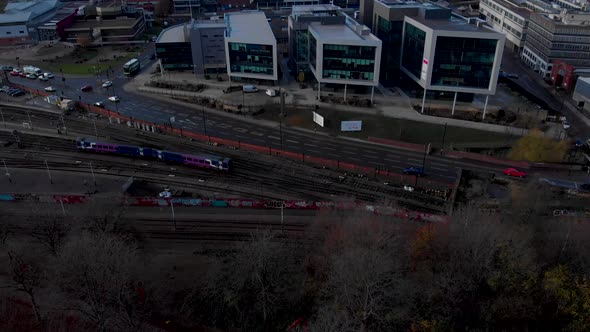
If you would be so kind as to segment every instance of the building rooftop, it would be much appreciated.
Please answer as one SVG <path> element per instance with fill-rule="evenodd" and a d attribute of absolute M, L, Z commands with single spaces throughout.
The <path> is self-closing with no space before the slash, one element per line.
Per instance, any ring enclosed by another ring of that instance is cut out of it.
<path fill-rule="evenodd" d="M 310 28 L 317 34 L 318 38 L 326 42 L 334 43 L 341 42 L 349 42 L 353 41 L 355 42 L 359 42 L 363 41 L 372 43 L 375 42 L 380 42 L 380 40 L 370 32 L 365 35 L 356 32 L 349 25 L 345 24 L 337 24 L 323 25 L 318 22 L 310 24 Z M 357 26 L 362 27 L 362 25 L 357 24 Z M 364 28 L 368 29 L 367 27 Z"/>
<path fill-rule="evenodd" d="M 332 12 L 341 10 L 341 7 L 331 4 L 319 4 L 315 5 L 293 5 L 291 15 L 295 17 L 300 15 L 313 16 L 323 16 L 328 15 Z"/>
<path fill-rule="evenodd" d="M 58 0 L 37 0 L 39 1 L 11 2 L 7 3 L 4 9 L 4 13 L 0 15 L 0 24 L 5 23 L 11 23 L 26 22 L 50 11 L 59 6 Z"/>
<path fill-rule="evenodd" d="M 226 23 L 222 20 L 204 20 L 202 21 L 194 21 L 192 26 L 193 30 L 195 28 L 224 28 Z"/>
<path fill-rule="evenodd" d="M 69 28 L 64 29 L 70 31 L 89 29 L 96 28 L 114 28 L 112 29 L 120 28 L 124 29 L 133 27 L 137 22 L 141 18 L 116 18 L 118 19 L 104 20 L 96 21 L 98 20 L 77 21 Z"/>
<path fill-rule="evenodd" d="M 416 1 L 411 1 L 391 0 L 376 0 L 376 2 L 379 2 L 387 7 L 394 8 L 406 8 L 421 7 L 423 4 Z"/>
<path fill-rule="evenodd" d="M 458 17 L 453 15 L 448 19 L 432 19 L 426 20 L 420 17 L 409 17 L 430 28 L 434 30 L 459 31 L 491 33 L 496 34 L 501 34 L 500 32 L 496 31 L 491 28 L 483 21 L 480 26 L 468 22 L 477 20 L 473 18 L 469 19 Z"/>
<path fill-rule="evenodd" d="M 185 37 L 185 27 L 187 27 L 189 23 L 184 23 L 182 24 L 176 25 L 165 29 L 161 32 L 156 40 L 156 43 L 174 43 L 187 42 L 187 39 Z"/>
<path fill-rule="evenodd" d="M 243 41 L 247 43 L 262 44 L 270 44 L 276 40 L 268 23 L 264 13 L 257 11 L 242 11 L 244 12 L 231 13 L 225 14 L 226 32 L 226 38 Z"/>
<path fill-rule="evenodd" d="M 518 3 L 523 3 L 525 2 L 520 2 L 514 3 L 511 1 L 499 0 L 495 0 L 493 1 L 497 3 L 515 13 L 525 18 L 526 19 L 528 19 L 532 11 L 528 9 L 525 7 L 518 6 Z"/>

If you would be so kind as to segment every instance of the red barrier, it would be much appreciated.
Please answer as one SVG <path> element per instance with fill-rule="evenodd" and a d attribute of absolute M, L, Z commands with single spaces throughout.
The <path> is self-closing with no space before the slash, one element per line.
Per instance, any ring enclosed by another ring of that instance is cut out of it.
<path fill-rule="evenodd" d="M 426 146 L 422 144 L 417 144 L 400 141 L 380 138 L 372 137 L 368 137 L 368 141 L 384 144 L 396 147 L 398 148 L 410 150 L 422 152 L 425 151 Z"/>
<path fill-rule="evenodd" d="M 506 165 L 514 167 L 526 168 L 530 168 L 530 163 L 523 161 L 513 161 L 502 159 L 496 158 L 489 156 L 473 153 L 458 151 L 450 151 L 443 154 L 448 157 L 469 159 L 482 161 L 495 164 Z"/>
<path fill-rule="evenodd" d="M 87 201 L 86 197 L 82 195 L 53 195 L 52 198 L 54 199 L 56 203 L 71 204 L 78 204 L 83 203 Z"/>

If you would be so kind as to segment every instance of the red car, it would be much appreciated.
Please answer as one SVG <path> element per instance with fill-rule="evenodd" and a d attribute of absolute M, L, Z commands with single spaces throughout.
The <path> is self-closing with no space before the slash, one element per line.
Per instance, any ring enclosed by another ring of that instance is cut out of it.
<path fill-rule="evenodd" d="M 522 171 L 520 171 L 514 168 L 508 168 L 503 171 L 504 175 L 515 177 L 524 178 L 526 175 L 526 173 Z"/>
<path fill-rule="evenodd" d="M 92 91 L 93 87 L 92 89 L 92 86 L 88 85 L 86 85 L 82 87 L 81 90 L 82 91 L 86 92 L 88 91 Z"/>
<path fill-rule="evenodd" d="M 19 72 L 13 71 L 11 71 L 10 74 L 12 76 L 19 76 Z"/>
<path fill-rule="evenodd" d="M 22 77 L 26 77 L 27 74 L 23 72 L 19 72 L 18 75 L 18 76 Z"/>

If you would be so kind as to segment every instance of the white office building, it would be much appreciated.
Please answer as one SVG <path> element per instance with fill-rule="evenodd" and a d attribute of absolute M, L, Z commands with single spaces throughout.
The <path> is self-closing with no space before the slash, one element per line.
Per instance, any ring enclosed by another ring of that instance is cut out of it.
<path fill-rule="evenodd" d="M 527 34 L 528 23 L 532 10 L 527 7 L 525 1 L 511 0 L 480 0 L 479 10 L 482 15 L 485 16 L 486 22 L 495 29 L 506 33 L 506 46 L 513 52 L 518 53 L 522 52 Z"/>
<path fill-rule="evenodd" d="M 226 26 L 225 35 L 225 46 L 227 69 L 228 76 L 233 80 L 269 80 L 274 82 L 278 80 L 277 55 L 277 42 L 264 13 L 257 11 L 242 11 L 244 12 L 229 13 L 225 14 L 225 22 Z"/>

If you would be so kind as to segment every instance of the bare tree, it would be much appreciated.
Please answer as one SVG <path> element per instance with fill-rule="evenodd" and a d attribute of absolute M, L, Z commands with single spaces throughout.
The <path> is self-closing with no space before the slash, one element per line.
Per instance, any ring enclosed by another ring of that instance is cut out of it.
<path fill-rule="evenodd" d="M 56 256 L 61 247 L 70 227 L 61 211 L 55 209 L 55 205 L 36 203 L 28 205 L 29 215 L 28 220 L 33 226 L 31 233 L 31 236 L 38 240 L 52 255 Z"/>
<path fill-rule="evenodd" d="M 83 233 L 66 243 L 57 259 L 55 275 L 57 284 L 72 298 L 72 306 L 92 321 L 102 330 L 140 331 L 145 318 L 142 314 L 143 302 L 135 296 L 134 270 L 139 262 L 136 247 L 114 235 L 106 233 Z"/>
<path fill-rule="evenodd" d="M 40 326 L 42 322 L 41 312 L 37 300 L 36 291 L 41 287 L 42 272 L 38 264 L 32 258 L 20 253 L 16 250 L 9 250 L 8 254 L 10 261 L 10 269 L 12 281 L 14 282 L 14 287 L 17 291 L 24 292 L 28 297 L 31 302 L 36 322 Z"/>
<path fill-rule="evenodd" d="M 85 224 L 88 229 L 93 232 L 99 232 L 103 233 L 112 232 L 117 232 L 119 229 L 119 224 L 125 215 L 127 207 L 122 196 L 116 196 L 112 197 L 94 197 L 86 206 L 85 214 L 81 218 L 81 223 Z"/>

